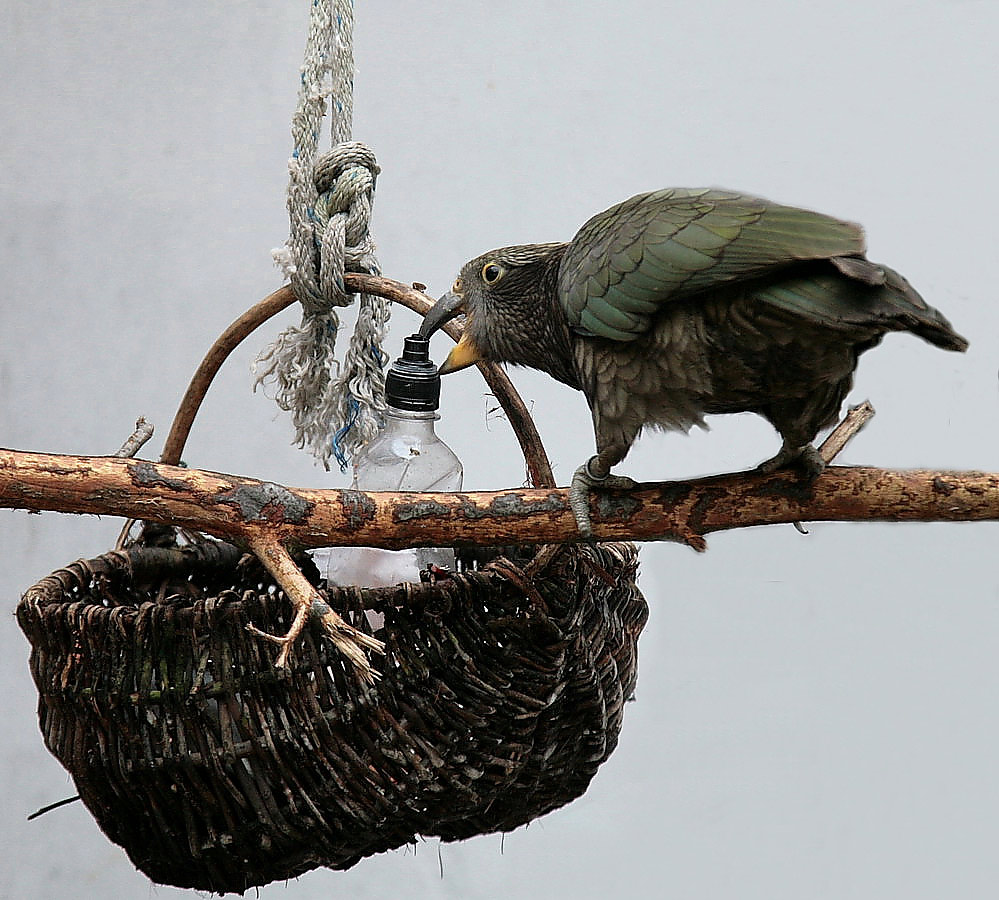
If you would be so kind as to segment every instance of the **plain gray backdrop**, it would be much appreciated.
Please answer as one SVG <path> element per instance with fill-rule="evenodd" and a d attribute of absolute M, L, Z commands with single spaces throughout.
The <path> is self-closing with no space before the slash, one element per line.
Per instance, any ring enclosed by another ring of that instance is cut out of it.
<path fill-rule="evenodd" d="M 999 317 L 995 298 L 999 7 L 991 0 L 842 0 L 838 2 L 472 2 L 358 3 L 355 137 L 373 146 L 381 165 L 373 228 L 385 274 L 443 292 L 464 260 L 504 243 L 568 239 L 589 215 L 640 191 L 671 185 L 731 187 L 864 223 L 872 258 L 897 268 L 972 341 L 967 355 L 945 354 L 909 336 L 893 336 L 863 359 L 851 402 L 870 397 L 879 413 L 841 461 L 886 466 L 997 470 Z M 384 854 L 341 874 L 323 870 L 261 890 L 263 898 L 523 898 L 538 897 L 937 898 L 993 896 L 999 880 L 999 597 L 995 525 L 814 524 L 803 537 L 788 526 L 713 535 L 705 555 L 669 543 L 643 546 L 641 585 L 650 604 L 636 702 L 628 707 L 620 747 L 581 800 L 511 834 Z M 159 428 L 143 455 L 156 457 L 187 379 L 213 338 L 238 314 L 282 283 L 269 254 L 288 234 L 283 191 L 309 2 L 4 1 L 0 61 L 0 445 L 25 450 L 89 454 L 114 452 L 142 414 Z M 21 592 L 54 567 L 110 549 L 121 520 L 0 510 L 4 614 L 0 620 L 0 897 L 179 897 L 187 892 L 149 885 L 78 804 L 27 823 L 26 814 L 75 791 L 39 737 L 26 642 L 12 616 Z M 296 313 L 287 313 L 236 352 L 208 397 L 184 457 L 191 465 L 302 486 L 345 486 L 290 445 L 290 420 L 250 384 L 251 360 Z M 710 434 L 646 436 L 619 470 L 648 481 L 747 468 L 775 452 L 778 439 L 761 419 L 714 418 Z M 441 432 L 465 462 L 467 488 L 519 486 L 525 475 L 516 446 L 473 370 L 446 380 Z M 593 445 L 583 398 L 532 372 L 512 373 L 534 413 L 563 485 Z M 398 310 L 388 349 L 395 355 L 417 318 Z"/>

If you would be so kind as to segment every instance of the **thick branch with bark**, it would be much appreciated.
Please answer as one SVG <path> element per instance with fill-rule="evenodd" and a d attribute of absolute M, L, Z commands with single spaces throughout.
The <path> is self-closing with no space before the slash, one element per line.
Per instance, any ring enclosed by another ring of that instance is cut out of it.
<path fill-rule="evenodd" d="M 565 488 L 526 488 L 500 491 L 449 493 L 370 493 L 351 490 L 292 488 L 244 477 L 111 457 L 78 457 L 0 450 L 0 507 L 123 516 L 183 526 L 247 544 L 258 544 L 262 536 L 289 546 L 377 546 L 393 549 L 421 546 L 563 543 L 579 539 Z M 633 492 L 594 491 L 592 506 L 594 533 L 598 540 L 673 540 L 700 546 L 699 537 L 719 530 L 800 521 L 999 521 L 999 473 L 932 471 L 899 471 L 865 467 L 831 467 L 811 484 L 788 472 L 767 476 L 743 473 L 686 481 L 642 484 Z"/>

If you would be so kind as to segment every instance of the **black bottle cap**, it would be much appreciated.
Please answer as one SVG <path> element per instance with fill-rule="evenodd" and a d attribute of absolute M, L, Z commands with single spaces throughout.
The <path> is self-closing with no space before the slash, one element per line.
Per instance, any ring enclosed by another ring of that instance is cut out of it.
<path fill-rule="evenodd" d="M 386 375 L 386 400 L 389 406 L 410 411 L 435 411 L 439 408 L 440 378 L 436 367 L 429 359 L 429 339 L 415 334 L 405 338 L 403 355 L 394 361 Z"/>

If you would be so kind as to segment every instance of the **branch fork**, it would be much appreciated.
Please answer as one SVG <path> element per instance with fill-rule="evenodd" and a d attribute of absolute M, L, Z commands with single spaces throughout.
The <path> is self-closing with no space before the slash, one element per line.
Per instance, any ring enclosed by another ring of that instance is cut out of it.
<path fill-rule="evenodd" d="M 384 655 L 384 643 L 350 625 L 331 609 L 316 589 L 309 583 L 284 546 L 278 541 L 264 534 L 260 534 L 249 541 L 250 548 L 284 590 L 295 611 L 293 620 L 286 634 L 282 636 L 273 635 L 258 628 L 251 623 L 246 626 L 248 631 L 258 637 L 277 645 L 280 650 L 274 665 L 280 669 L 287 665 L 290 652 L 309 618 L 313 617 L 321 622 L 326 635 L 337 648 L 353 665 L 363 680 L 371 685 L 379 676 L 364 650 Z"/>

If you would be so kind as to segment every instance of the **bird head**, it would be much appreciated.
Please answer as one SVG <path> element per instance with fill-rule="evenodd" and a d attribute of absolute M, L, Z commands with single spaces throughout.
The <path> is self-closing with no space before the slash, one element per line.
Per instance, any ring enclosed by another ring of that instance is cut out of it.
<path fill-rule="evenodd" d="M 556 350 L 551 345 L 552 337 L 565 331 L 564 319 L 558 306 L 556 286 L 558 266 L 565 243 L 549 243 L 501 248 L 475 258 L 463 266 L 450 291 L 441 297 L 429 311 L 420 330 L 421 336 L 427 337 L 458 315 L 465 314 L 464 334 L 440 368 L 441 375 L 455 372 L 481 360 L 527 365 L 547 370 L 549 366 L 538 364 Z"/>

